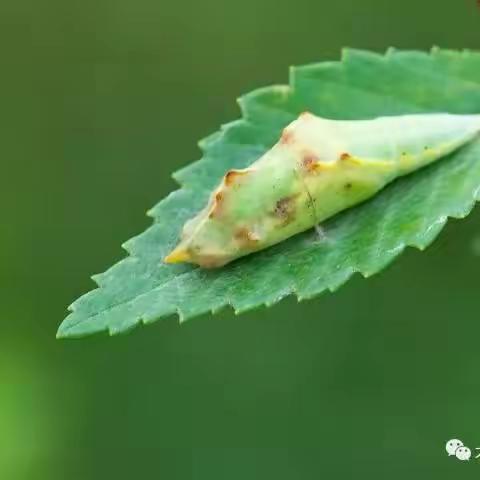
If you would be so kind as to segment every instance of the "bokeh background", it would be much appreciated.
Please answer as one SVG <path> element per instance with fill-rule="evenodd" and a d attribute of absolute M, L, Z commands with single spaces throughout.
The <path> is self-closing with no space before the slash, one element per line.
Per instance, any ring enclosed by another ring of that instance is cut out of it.
<path fill-rule="evenodd" d="M 367 281 L 356 277 L 337 293 L 299 304 L 291 298 L 271 308 L 236 316 L 228 310 L 213 317 L 205 316 L 179 326 L 173 318 L 119 337 L 98 336 L 75 341 L 56 341 L 55 333 L 69 303 L 94 286 L 89 275 L 102 271 L 124 255 L 119 244 L 150 224 L 144 212 L 175 187 L 170 172 L 200 157 L 196 142 L 239 114 L 235 98 L 253 88 L 287 81 L 288 65 L 338 58 L 342 45 L 383 51 L 388 47 L 427 49 L 433 44 L 451 48 L 480 48 L 480 9 L 474 0 L 328 0 L 183 0 L 102 0 L 66 1 L 6 0 L 0 6 L 1 91 L 0 258 L 0 480 L 195 479 L 362 479 L 479 478 L 480 459 L 462 463 L 445 455 L 444 443 L 457 436 L 472 448 L 480 446 L 480 210 L 463 221 L 452 221 L 427 252 L 408 251 L 385 272 Z"/>

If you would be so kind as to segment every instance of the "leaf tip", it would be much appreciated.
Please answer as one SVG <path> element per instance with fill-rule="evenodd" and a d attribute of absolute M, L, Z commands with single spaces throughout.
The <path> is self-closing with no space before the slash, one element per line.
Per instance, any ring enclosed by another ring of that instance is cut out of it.
<path fill-rule="evenodd" d="M 340 53 L 340 59 L 342 62 L 348 59 L 348 57 L 351 53 L 353 49 L 349 47 L 342 47 Z"/>
<path fill-rule="evenodd" d="M 385 53 L 386 58 L 387 57 L 395 55 L 397 53 L 398 49 L 392 46 L 391 46 L 389 47 L 388 47 Z"/>
<path fill-rule="evenodd" d="M 55 338 L 58 340 L 62 340 L 72 338 L 71 327 L 68 322 L 68 316 L 60 325 L 56 333 Z"/>

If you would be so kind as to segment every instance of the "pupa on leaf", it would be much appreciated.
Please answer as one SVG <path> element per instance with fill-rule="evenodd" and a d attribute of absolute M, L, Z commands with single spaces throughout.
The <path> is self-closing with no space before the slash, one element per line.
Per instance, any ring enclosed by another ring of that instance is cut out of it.
<path fill-rule="evenodd" d="M 408 174 L 452 152 L 476 137 L 480 131 L 480 115 L 457 115 L 441 113 L 382 117 L 371 120 L 337 121 L 319 117 L 309 113 L 304 113 L 285 128 L 278 143 L 246 169 L 228 171 L 212 194 L 204 209 L 184 225 L 179 244 L 165 259 L 167 263 L 190 262 L 206 268 L 220 267 L 238 258 L 266 248 L 313 227 L 337 213 L 363 201 L 374 195 L 395 178 Z"/>

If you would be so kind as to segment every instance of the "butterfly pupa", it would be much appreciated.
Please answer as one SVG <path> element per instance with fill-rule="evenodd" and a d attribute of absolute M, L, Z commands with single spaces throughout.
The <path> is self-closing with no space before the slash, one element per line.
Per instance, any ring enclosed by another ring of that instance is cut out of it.
<path fill-rule="evenodd" d="M 184 225 L 179 244 L 165 259 L 167 263 L 190 262 L 206 268 L 220 267 L 238 258 L 268 247 L 315 226 L 337 213 L 369 198 L 397 177 L 405 175 L 441 158 L 474 139 L 480 133 L 480 115 L 422 114 L 382 117 L 371 120 L 339 121 L 319 117 L 309 113 L 304 113 L 284 129 L 280 139 L 273 147 L 246 169 L 228 171 L 210 197 L 204 209 Z"/>

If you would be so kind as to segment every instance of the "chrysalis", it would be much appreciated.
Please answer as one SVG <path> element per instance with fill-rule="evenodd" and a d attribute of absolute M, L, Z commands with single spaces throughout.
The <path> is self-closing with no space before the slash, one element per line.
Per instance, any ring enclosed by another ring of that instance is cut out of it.
<path fill-rule="evenodd" d="M 248 168 L 228 171 L 212 194 L 206 207 L 195 217 L 185 224 L 179 245 L 164 259 L 167 263 L 190 262 L 207 268 L 220 267 L 233 260 L 270 246 L 317 225 L 327 218 L 372 196 L 394 179 L 420 168 L 444 156 L 470 141 L 480 132 L 480 115 L 425 114 L 378 118 L 373 120 L 335 121 L 305 113 L 285 128 L 278 143 Z"/>

